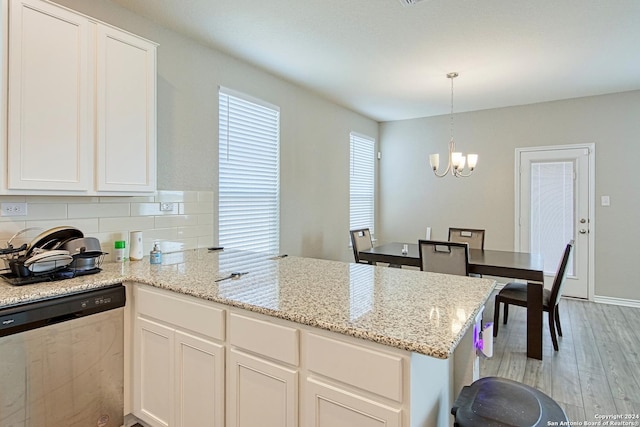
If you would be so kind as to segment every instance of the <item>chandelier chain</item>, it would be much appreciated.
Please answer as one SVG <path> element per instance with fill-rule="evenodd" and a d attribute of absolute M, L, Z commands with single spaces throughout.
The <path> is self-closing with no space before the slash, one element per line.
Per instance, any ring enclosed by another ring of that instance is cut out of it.
<path fill-rule="evenodd" d="M 453 104 L 454 98 L 454 89 L 453 85 L 454 85 L 453 81 L 456 76 L 452 74 L 450 78 L 451 82 L 451 101 L 450 122 L 450 136 L 452 141 L 454 138 L 454 108 Z"/>

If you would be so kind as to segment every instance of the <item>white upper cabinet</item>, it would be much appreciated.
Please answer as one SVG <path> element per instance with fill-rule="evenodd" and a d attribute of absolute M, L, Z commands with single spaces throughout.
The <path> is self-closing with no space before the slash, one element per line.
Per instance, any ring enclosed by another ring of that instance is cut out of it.
<path fill-rule="evenodd" d="M 92 187 L 92 169 L 91 120 L 89 69 L 89 48 L 91 39 L 90 22 L 84 17 L 43 2 L 23 0 L 11 3 L 10 11 L 8 117 L 8 146 L 7 155 L 8 187 L 12 189 L 89 191 Z"/>
<path fill-rule="evenodd" d="M 97 147 L 98 151 L 97 174 L 97 191 L 154 191 L 156 186 L 156 72 L 155 45 L 151 43 L 110 27 L 98 26 L 97 31 Z"/>
<path fill-rule="evenodd" d="M 42 0 L 9 0 L 9 13 L 7 68 L 7 98 L 6 183 L 1 190 L 7 194 L 118 194 L 147 193 L 156 191 L 156 44 L 73 11 Z"/>

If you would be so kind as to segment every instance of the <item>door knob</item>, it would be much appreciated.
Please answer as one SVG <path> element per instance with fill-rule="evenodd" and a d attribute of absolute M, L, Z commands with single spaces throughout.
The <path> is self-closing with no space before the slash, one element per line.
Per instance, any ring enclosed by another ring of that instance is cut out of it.
<path fill-rule="evenodd" d="M 584 224 L 585 223 L 588 221 L 584 218 L 581 218 L 580 221 L 580 223 Z"/>
<path fill-rule="evenodd" d="M 579 232 L 581 234 L 586 234 L 588 231 L 585 229 L 580 229 Z"/>

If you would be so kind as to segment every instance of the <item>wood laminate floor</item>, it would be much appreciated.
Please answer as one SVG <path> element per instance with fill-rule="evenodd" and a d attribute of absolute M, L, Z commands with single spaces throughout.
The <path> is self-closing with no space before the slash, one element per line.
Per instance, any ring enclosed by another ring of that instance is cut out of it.
<path fill-rule="evenodd" d="M 526 358 L 526 309 L 510 305 L 508 325 L 503 325 L 501 314 L 498 337 L 494 341 L 494 356 L 490 359 L 480 359 L 480 377 L 497 376 L 518 381 L 537 388 L 549 395 L 563 407 L 570 421 L 579 422 L 603 420 L 599 416 L 628 414 L 640 416 L 640 309 L 563 298 L 560 305 L 560 318 L 564 336 L 559 339 L 559 352 L 554 352 L 548 327 L 547 312 L 544 317 L 543 332 L 543 361 Z M 493 322 L 494 301 L 493 296 L 485 308 L 484 322 Z M 617 421 L 630 421 L 635 423 L 622 425 L 640 425 L 640 419 L 624 418 Z"/>

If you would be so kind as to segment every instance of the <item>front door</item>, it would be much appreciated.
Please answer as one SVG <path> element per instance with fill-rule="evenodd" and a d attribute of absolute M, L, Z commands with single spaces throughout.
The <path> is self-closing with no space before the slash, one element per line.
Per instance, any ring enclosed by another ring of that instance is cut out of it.
<path fill-rule="evenodd" d="M 590 281 L 592 264 L 593 238 L 590 232 L 592 224 L 593 178 L 593 144 L 583 145 L 517 149 L 516 154 L 517 181 L 516 216 L 516 248 L 522 252 L 542 253 L 544 260 L 545 287 L 550 288 L 566 244 L 571 240 L 575 241 L 574 249 L 567 268 L 567 278 L 563 290 L 563 295 L 581 298 L 589 298 L 593 285 Z"/>

